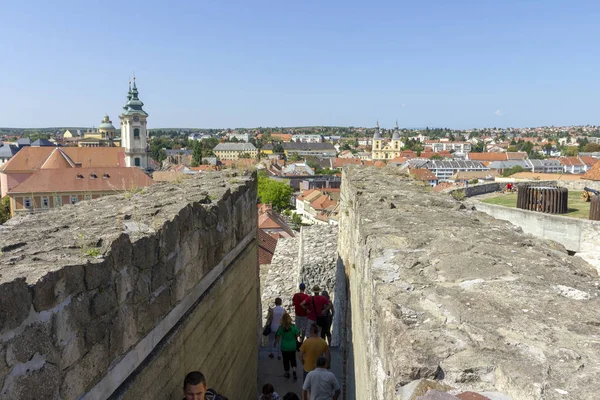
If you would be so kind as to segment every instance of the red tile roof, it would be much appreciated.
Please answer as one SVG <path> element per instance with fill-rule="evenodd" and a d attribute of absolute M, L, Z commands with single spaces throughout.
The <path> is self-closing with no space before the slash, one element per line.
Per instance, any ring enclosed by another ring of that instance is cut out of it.
<path fill-rule="evenodd" d="M 41 169 L 33 173 L 31 176 L 8 192 L 9 194 L 20 193 L 41 193 L 64 192 L 105 192 L 114 191 L 116 192 L 136 188 L 146 187 L 154 184 L 153 180 L 137 167 L 98 167 L 96 168 L 76 168 L 54 169 Z"/>
<path fill-rule="evenodd" d="M 589 156 L 579 156 L 580 159 L 584 164 L 588 166 L 592 166 L 598 162 L 599 160 L 596 158 Z"/>
<path fill-rule="evenodd" d="M 597 162 L 580 178 L 583 179 L 596 181 L 600 181 L 600 162 Z"/>
<path fill-rule="evenodd" d="M 416 168 L 410 170 L 411 175 L 417 180 L 426 181 L 433 180 L 437 181 L 438 179 L 429 169 L 425 168 Z"/>
<path fill-rule="evenodd" d="M 295 236 L 292 230 L 282 218 L 279 214 L 272 210 L 268 210 L 264 212 L 259 211 L 258 227 L 261 229 L 280 229 L 284 231 L 291 237 Z"/>
<path fill-rule="evenodd" d="M 361 161 L 360 159 L 352 158 L 332 158 L 331 161 L 331 166 L 333 169 L 338 168 L 340 168 L 346 165 L 361 165 Z"/>
<path fill-rule="evenodd" d="M 270 264 L 272 260 L 277 243 L 278 240 L 261 229 L 258 229 L 258 251 L 259 265 Z"/>
<path fill-rule="evenodd" d="M 528 155 L 527 154 L 526 152 L 506 152 L 507 160 L 519 160 L 526 159 Z"/>
<path fill-rule="evenodd" d="M 503 161 L 507 160 L 507 156 L 506 153 L 484 152 L 486 153 L 470 152 L 468 155 L 469 160 L 476 161 L 486 161 L 490 162 L 497 161 Z"/>
<path fill-rule="evenodd" d="M 68 161 L 65 163 L 65 155 L 76 165 L 72 166 L 68 167 L 79 167 L 83 168 L 96 167 L 125 167 L 124 148 L 120 147 L 65 147 L 61 148 L 53 147 L 24 147 L 12 158 L 0 168 L 0 171 L 7 173 L 24 172 L 30 172 L 37 171 L 48 161 L 47 168 L 60 168 L 67 167 Z"/>
<path fill-rule="evenodd" d="M 578 157 L 560 157 L 559 160 L 561 163 L 562 164 L 568 166 L 583 166 L 584 164 L 580 161 Z"/>

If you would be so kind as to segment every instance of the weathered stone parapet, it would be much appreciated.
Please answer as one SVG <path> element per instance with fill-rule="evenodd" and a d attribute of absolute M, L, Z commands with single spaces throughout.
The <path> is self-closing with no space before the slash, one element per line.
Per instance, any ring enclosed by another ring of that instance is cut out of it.
<path fill-rule="evenodd" d="M 0 228 L 0 392 L 0 396 L 15 399 L 48 398 L 77 399 L 88 393 L 87 398 L 106 398 L 128 378 L 135 381 L 133 374 L 141 374 L 141 363 L 187 314 L 183 304 L 196 307 L 193 296 L 210 293 L 220 274 L 236 263 L 236 257 L 252 247 L 250 258 L 256 257 L 256 185 L 254 176 L 235 176 L 222 173 L 210 173 L 174 184 L 158 184 L 138 192 L 131 192 L 64 207 L 59 210 L 14 219 Z M 174 386 L 180 395 L 181 376 L 171 376 L 165 373 L 163 393 Z M 254 273 L 243 273 L 248 287 L 258 289 L 257 260 L 251 267 Z M 235 318 L 234 308 L 219 311 L 224 318 Z M 107 383 L 105 377 L 117 368 L 119 372 Z M 254 296 L 249 299 L 257 310 L 259 300 Z M 223 382 L 217 370 L 211 379 Z M 232 365 L 222 370 L 237 368 Z"/>
<path fill-rule="evenodd" d="M 341 197 L 339 251 L 349 280 L 348 327 L 353 341 L 344 344 L 356 382 L 345 393 L 355 392 L 358 399 L 385 399 L 402 398 L 400 388 L 419 378 L 437 379 L 452 387 L 463 390 L 502 392 L 514 399 L 594 399 L 600 387 L 595 381 L 599 371 L 598 332 L 599 318 L 598 279 L 595 269 L 580 259 L 569 256 L 562 246 L 524 234 L 517 227 L 472 210 L 449 197 L 428 192 L 416 182 L 392 169 L 348 167 L 344 170 Z"/>

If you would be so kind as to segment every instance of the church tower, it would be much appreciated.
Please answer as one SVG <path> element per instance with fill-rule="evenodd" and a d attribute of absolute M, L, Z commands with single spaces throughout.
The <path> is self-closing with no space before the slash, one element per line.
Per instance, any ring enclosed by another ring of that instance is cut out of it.
<path fill-rule="evenodd" d="M 396 124 L 394 128 L 394 132 L 392 138 L 392 147 L 394 151 L 394 157 L 398 157 L 400 153 L 395 153 L 400 151 L 402 146 L 401 138 L 398 123 L 396 119 Z"/>
<path fill-rule="evenodd" d="M 120 115 L 121 125 L 121 145 L 125 151 L 125 163 L 127 167 L 138 167 L 144 170 L 148 168 L 149 162 L 149 158 L 147 149 L 148 143 L 147 127 L 146 124 L 148 115 L 142 108 L 144 103 L 139 100 L 137 87 L 134 76 L 133 87 L 130 85 L 127 98 L 128 100 L 124 107 L 124 112 Z"/>
<path fill-rule="evenodd" d="M 381 149 L 382 151 L 382 136 L 378 120 L 377 122 L 375 132 L 372 143 L 372 158 L 373 160 L 378 159 L 381 157 L 380 152 Z"/>

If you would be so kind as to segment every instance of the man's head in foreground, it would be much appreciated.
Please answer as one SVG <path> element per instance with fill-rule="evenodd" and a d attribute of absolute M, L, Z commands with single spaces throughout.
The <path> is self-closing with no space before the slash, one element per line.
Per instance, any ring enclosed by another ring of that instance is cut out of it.
<path fill-rule="evenodd" d="M 207 389 L 206 379 L 202 373 L 198 371 L 194 371 L 187 374 L 184 380 L 183 388 L 184 392 L 185 400 L 204 400 Z"/>

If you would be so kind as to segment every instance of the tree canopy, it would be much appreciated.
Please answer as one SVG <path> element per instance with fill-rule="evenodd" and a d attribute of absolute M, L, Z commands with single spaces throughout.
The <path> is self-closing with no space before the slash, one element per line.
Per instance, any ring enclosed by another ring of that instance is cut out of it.
<path fill-rule="evenodd" d="M 3 197 L 5 198 L 0 199 L 0 224 L 2 224 L 7 221 L 10 217 L 10 198 L 7 196 Z"/>
<path fill-rule="evenodd" d="M 291 208 L 290 202 L 293 190 L 288 184 L 271 179 L 263 173 L 259 173 L 258 178 L 258 197 L 261 203 L 266 204 L 271 204 L 274 209 L 280 211 Z"/>

